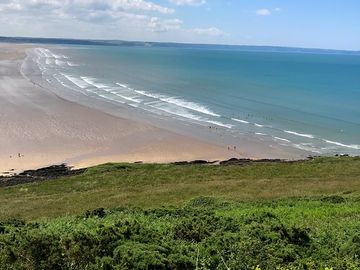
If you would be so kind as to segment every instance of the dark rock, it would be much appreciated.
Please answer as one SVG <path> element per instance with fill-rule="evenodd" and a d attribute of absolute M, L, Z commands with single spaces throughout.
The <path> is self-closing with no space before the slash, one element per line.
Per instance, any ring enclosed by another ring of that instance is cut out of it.
<path fill-rule="evenodd" d="M 10 186 L 27 183 L 33 182 L 42 181 L 58 178 L 64 176 L 68 176 L 77 175 L 82 173 L 87 169 L 81 169 L 73 170 L 65 164 L 55 165 L 34 170 L 27 170 L 21 173 L 10 176 L 0 176 L 0 186 Z"/>
<path fill-rule="evenodd" d="M 199 160 L 196 160 L 192 161 L 185 161 L 175 162 L 171 164 L 178 165 L 196 165 L 209 164 L 213 164 L 219 161 L 213 161 Z"/>
<path fill-rule="evenodd" d="M 289 162 L 284 160 L 278 159 L 257 159 L 259 160 L 254 160 L 251 162 L 258 163 L 276 163 L 285 162 Z"/>
<path fill-rule="evenodd" d="M 248 159 L 243 159 L 231 158 L 231 159 L 223 161 L 220 162 L 220 165 L 242 165 L 254 163 L 273 163 L 286 162 L 286 161 L 279 159 L 260 159 L 256 160 Z"/>
<path fill-rule="evenodd" d="M 178 165 L 186 165 L 190 164 L 186 161 L 178 161 L 180 162 L 175 162 L 171 164 Z"/>
<path fill-rule="evenodd" d="M 195 161 L 190 161 L 189 164 L 209 164 L 209 162 L 204 160 L 193 160 Z"/>

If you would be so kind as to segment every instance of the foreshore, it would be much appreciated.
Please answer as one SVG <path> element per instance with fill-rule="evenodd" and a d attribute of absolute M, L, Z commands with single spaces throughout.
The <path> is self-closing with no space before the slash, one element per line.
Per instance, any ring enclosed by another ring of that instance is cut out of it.
<path fill-rule="evenodd" d="M 0 136 L 0 173 L 9 172 L 18 172 L 28 169 L 32 169 L 65 162 L 71 166 L 78 167 L 86 167 L 102 163 L 119 161 L 134 162 L 140 161 L 151 163 L 201 159 L 211 160 L 224 159 L 235 156 L 240 157 L 238 153 L 230 152 L 224 147 L 181 135 L 146 124 L 127 119 L 116 117 L 100 111 L 65 100 L 47 90 L 35 85 L 21 75 L 20 70 L 23 60 L 26 56 L 25 50 L 33 45 L 0 44 L 0 123 L 1 127 Z"/>
<path fill-rule="evenodd" d="M 141 117 L 133 118 L 130 111 L 123 109 L 118 113 L 112 113 L 111 107 L 101 108 L 72 100 L 68 100 L 47 88 L 34 83 L 22 74 L 21 69 L 23 62 L 26 57 L 26 49 L 39 46 L 28 44 L 0 44 L 0 123 L 1 127 L 0 136 L 0 174 L 17 173 L 26 170 L 64 163 L 75 168 L 82 168 L 108 162 L 126 162 L 167 163 L 179 161 L 204 160 L 208 161 L 221 160 L 232 158 L 249 158 L 253 159 L 266 158 L 299 159 L 307 157 L 304 153 L 287 151 L 278 146 L 267 144 L 245 136 L 239 141 L 238 148 L 220 140 L 211 140 L 211 136 L 221 138 L 222 134 L 214 135 L 208 130 L 196 130 L 191 127 L 184 129 L 171 127 L 167 124 L 157 125 L 149 119 L 142 121 Z"/>

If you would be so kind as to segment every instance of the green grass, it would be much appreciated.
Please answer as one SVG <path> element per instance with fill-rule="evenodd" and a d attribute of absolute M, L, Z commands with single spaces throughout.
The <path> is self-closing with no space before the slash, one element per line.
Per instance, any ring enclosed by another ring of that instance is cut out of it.
<path fill-rule="evenodd" d="M 3 221 L 0 225 L 0 269 L 153 269 L 254 269 L 258 264 L 262 270 L 283 269 L 296 270 L 334 269 L 351 270 L 360 269 L 360 200 L 355 198 L 345 199 L 339 195 L 318 199 L 285 199 L 268 202 L 232 202 L 206 197 L 195 198 L 181 207 L 171 207 L 147 210 L 130 208 L 99 210 L 81 215 L 42 219 L 41 221 L 26 223 L 16 220 Z"/>
<path fill-rule="evenodd" d="M 0 188 L 0 269 L 245 269 L 254 269 L 259 264 L 260 269 L 297 270 L 331 269 L 336 270 L 360 269 L 360 158 L 339 157 L 335 158 L 322 158 L 296 163 L 269 163 L 240 166 L 117 164 L 107 164 L 91 168 L 81 175 L 54 180 L 4 188 Z M 102 207 L 108 210 L 93 210 Z"/>
<path fill-rule="evenodd" d="M 296 163 L 271 163 L 236 166 L 186 165 L 181 166 L 171 165 L 139 164 L 107 164 L 90 168 L 82 175 L 54 180 L 10 187 L 0 188 L 0 220 L 5 218 L 14 217 L 32 220 L 44 217 L 55 217 L 70 214 L 78 214 L 90 209 L 120 207 L 134 207 L 151 208 L 165 206 L 180 206 L 185 202 L 195 197 L 202 196 L 209 196 L 238 201 L 248 202 L 272 200 L 283 198 L 293 198 L 312 197 L 346 193 L 348 197 L 358 196 L 360 192 L 360 158 L 340 157 L 336 158 L 322 158 Z"/>

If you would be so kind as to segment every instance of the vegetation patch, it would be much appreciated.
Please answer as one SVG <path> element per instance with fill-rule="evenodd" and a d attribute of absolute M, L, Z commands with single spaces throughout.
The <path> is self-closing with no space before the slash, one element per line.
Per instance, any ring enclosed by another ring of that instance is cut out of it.
<path fill-rule="evenodd" d="M 259 162 L 244 166 L 228 164 L 224 166 L 193 164 L 107 164 L 87 169 L 80 174 L 44 181 L 0 188 L 0 269 L 130 269 L 275 269 L 282 270 L 309 269 L 334 270 L 360 269 L 360 159 L 348 157 L 319 158 L 297 163 Z"/>
<path fill-rule="evenodd" d="M 320 202 L 316 199 L 288 200 L 275 202 L 249 203 L 226 202 L 212 198 L 201 197 L 193 200 L 181 207 L 149 209 L 129 208 L 87 211 L 84 215 L 64 217 L 31 222 L 13 219 L 1 222 L 0 227 L 0 269 L 225 269 L 273 269 L 360 269 L 359 202 L 350 200 L 334 208 L 333 202 Z M 341 219 L 345 212 L 347 212 L 347 219 Z"/>

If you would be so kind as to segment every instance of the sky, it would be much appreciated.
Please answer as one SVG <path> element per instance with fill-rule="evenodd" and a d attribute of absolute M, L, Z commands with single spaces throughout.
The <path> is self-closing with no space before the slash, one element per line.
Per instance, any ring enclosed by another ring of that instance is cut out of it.
<path fill-rule="evenodd" d="M 355 50 L 360 50 L 360 0 L 354 0 L 175 0 L 19 0 L 0 0 L 0 36 L 50 37 L 57 38 L 100 39 L 173 42 L 223 44 L 250 45 L 263 45 L 316 48 Z"/>

